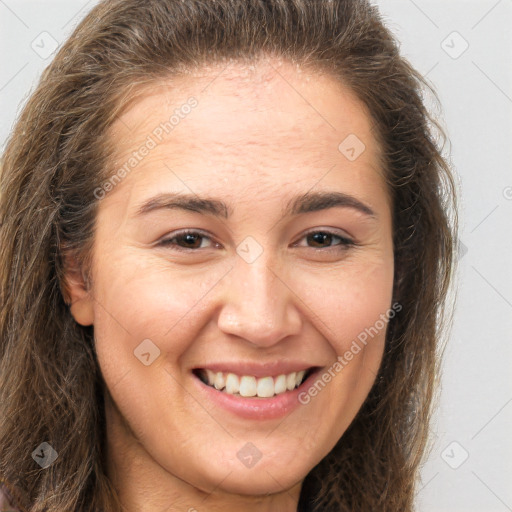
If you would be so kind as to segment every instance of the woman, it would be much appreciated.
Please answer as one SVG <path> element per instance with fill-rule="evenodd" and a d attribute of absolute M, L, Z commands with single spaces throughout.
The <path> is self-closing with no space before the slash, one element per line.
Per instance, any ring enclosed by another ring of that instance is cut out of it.
<path fill-rule="evenodd" d="M 422 79 L 399 54 L 397 45 L 373 6 L 362 0 L 216 0 L 211 2 L 167 0 L 105 0 L 92 10 L 60 50 L 17 122 L 4 154 L 1 184 L 1 371 L 0 476 L 23 497 L 18 506 L 30 510 L 406 511 L 412 510 L 418 466 L 425 450 L 446 296 L 452 276 L 457 221 L 453 179 L 436 143 L 434 127 L 421 98 Z"/>

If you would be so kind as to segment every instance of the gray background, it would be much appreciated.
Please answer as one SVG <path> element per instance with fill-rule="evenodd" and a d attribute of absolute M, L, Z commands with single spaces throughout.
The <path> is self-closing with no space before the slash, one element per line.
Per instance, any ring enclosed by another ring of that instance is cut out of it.
<path fill-rule="evenodd" d="M 461 198 L 461 235 L 458 304 L 453 328 L 445 354 L 439 406 L 435 419 L 432 451 L 422 470 L 422 480 L 417 497 L 418 510 L 426 512 L 499 512 L 512 511 L 512 447 L 508 434 L 512 421 L 512 269 L 512 171 L 512 0 L 377 0 L 389 26 L 397 35 L 404 54 L 433 84 L 439 95 L 443 109 L 441 121 L 450 138 L 445 150 L 457 174 Z M 0 0 L 0 143 L 2 148 L 18 111 L 46 65 L 50 62 L 52 50 L 69 35 L 77 23 L 97 1 L 75 0 Z"/>

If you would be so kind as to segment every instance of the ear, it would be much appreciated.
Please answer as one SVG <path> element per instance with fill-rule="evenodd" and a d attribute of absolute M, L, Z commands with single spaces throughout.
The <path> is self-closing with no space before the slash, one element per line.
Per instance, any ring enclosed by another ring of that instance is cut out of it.
<path fill-rule="evenodd" d="M 94 315 L 93 300 L 89 284 L 84 272 L 76 257 L 72 254 L 68 253 L 63 255 L 64 269 L 64 275 L 62 291 L 65 301 L 70 307 L 71 313 L 77 323 L 84 326 L 89 326 L 94 324 Z"/>

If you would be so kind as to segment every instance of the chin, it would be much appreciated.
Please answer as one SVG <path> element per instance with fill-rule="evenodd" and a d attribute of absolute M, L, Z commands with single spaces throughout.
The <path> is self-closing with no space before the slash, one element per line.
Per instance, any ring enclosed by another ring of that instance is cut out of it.
<path fill-rule="evenodd" d="M 228 474 L 229 469 L 222 476 L 218 471 L 214 476 L 216 480 L 211 479 L 214 488 L 218 485 L 219 481 L 223 480 L 218 489 L 228 493 L 249 496 L 262 496 L 270 494 L 276 494 L 292 488 L 303 481 L 309 471 L 305 468 L 293 468 L 285 469 L 271 465 L 267 467 L 253 468 L 238 468 L 234 469 Z"/>

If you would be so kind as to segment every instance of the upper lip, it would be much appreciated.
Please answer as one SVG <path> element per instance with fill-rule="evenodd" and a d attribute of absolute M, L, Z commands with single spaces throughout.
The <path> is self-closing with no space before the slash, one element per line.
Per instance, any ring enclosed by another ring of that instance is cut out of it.
<path fill-rule="evenodd" d="M 276 361 L 264 363 L 234 361 L 232 362 L 227 362 L 205 363 L 204 365 L 195 367 L 194 370 L 207 369 L 214 372 L 231 373 L 241 376 L 252 376 L 259 378 L 270 376 L 276 377 L 282 374 L 290 374 L 294 372 L 305 371 L 316 367 L 309 363 L 293 361 Z"/>

